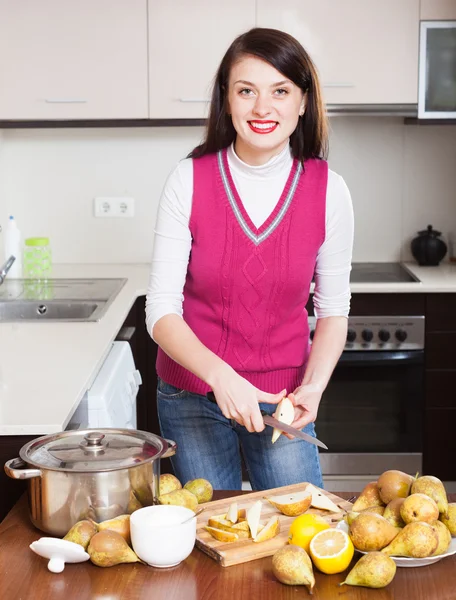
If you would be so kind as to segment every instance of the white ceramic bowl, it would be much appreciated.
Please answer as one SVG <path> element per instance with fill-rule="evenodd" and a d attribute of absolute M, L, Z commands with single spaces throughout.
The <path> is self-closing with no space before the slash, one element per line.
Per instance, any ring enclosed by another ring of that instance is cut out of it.
<path fill-rule="evenodd" d="M 176 565 L 189 556 L 193 549 L 196 537 L 196 517 L 184 524 L 181 522 L 196 514 L 191 510 L 182 506 L 164 505 L 155 505 L 139 509 L 130 516 L 130 525 L 132 546 L 138 557 L 151 566 L 164 568 Z"/>

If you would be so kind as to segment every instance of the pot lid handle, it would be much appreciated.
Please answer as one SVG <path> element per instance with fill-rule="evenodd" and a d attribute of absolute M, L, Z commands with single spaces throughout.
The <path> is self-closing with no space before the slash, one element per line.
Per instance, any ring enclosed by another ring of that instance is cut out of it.
<path fill-rule="evenodd" d="M 80 446 L 85 449 L 95 451 L 104 449 L 106 445 L 106 441 L 104 441 L 105 436 L 102 432 L 93 431 L 84 436 L 83 441 L 81 441 Z"/>

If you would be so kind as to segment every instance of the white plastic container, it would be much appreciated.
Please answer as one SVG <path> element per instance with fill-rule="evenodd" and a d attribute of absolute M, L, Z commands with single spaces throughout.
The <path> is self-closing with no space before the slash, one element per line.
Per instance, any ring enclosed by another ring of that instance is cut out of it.
<path fill-rule="evenodd" d="M 3 234 L 4 238 L 4 257 L 6 261 L 12 254 L 16 259 L 11 268 L 8 274 L 9 278 L 22 278 L 22 238 L 21 233 L 13 216 L 10 216 L 9 218 Z"/>

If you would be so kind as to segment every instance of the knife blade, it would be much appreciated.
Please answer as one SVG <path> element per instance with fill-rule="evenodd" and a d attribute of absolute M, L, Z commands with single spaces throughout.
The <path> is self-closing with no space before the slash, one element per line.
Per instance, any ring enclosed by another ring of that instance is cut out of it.
<path fill-rule="evenodd" d="M 291 426 L 281 422 L 274 417 L 270 415 L 263 410 L 260 410 L 263 418 L 263 422 L 267 425 L 278 429 L 284 432 L 304 440 L 312 444 L 323 448 L 328 450 L 328 447 L 322 442 L 316 438 L 295 428 Z M 207 399 L 215 404 L 216 402 L 215 394 L 211 391 L 206 394 Z"/>

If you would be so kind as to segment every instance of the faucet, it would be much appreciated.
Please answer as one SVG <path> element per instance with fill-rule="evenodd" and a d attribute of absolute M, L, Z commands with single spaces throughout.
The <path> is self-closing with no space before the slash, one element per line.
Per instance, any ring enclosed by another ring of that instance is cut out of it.
<path fill-rule="evenodd" d="M 16 259 L 16 257 L 12 255 L 7 259 L 7 260 L 0 268 L 0 286 L 4 281 L 8 273 Z"/>

